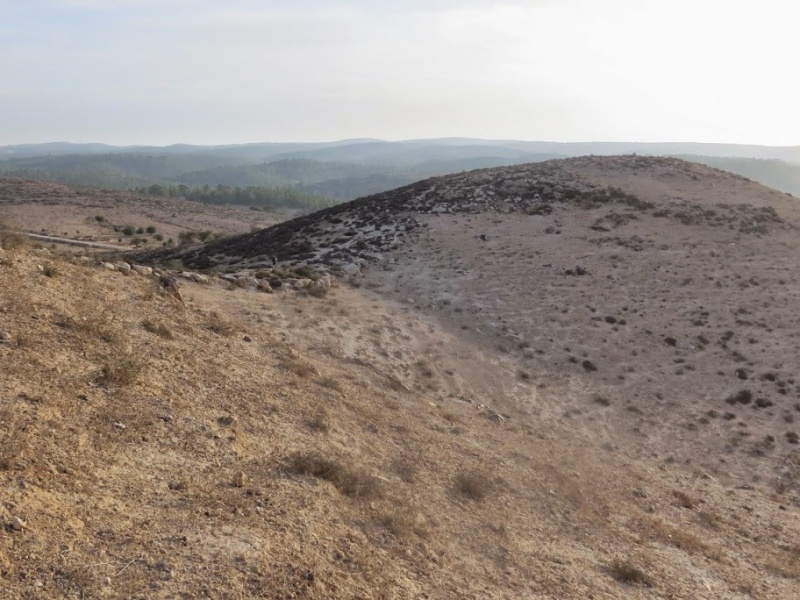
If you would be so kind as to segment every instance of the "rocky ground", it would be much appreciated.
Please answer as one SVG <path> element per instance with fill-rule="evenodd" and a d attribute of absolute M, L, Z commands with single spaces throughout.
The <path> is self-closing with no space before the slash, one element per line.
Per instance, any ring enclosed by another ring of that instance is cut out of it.
<path fill-rule="evenodd" d="M 478 171 L 434 179 L 336 207 L 261 231 L 161 256 L 196 267 L 235 272 L 270 268 L 273 255 L 284 265 L 306 265 L 333 272 L 438 319 L 456 335 L 516 361 L 519 379 L 536 384 L 527 404 L 533 416 L 554 423 L 566 423 L 616 449 L 668 463 L 676 462 L 731 483 L 754 485 L 791 494 L 792 502 L 800 501 L 797 418 L 800 422 L 800 360 L 796 354 L 798 276 L 797 228 L 800 220 L 796 199 L 732 174 L 676 159 L 628 156 L 581 158 Z"/>
<path fill-rule="evenodd" d="M 789 598 L 800 596 L 798 464 L 793 424 L 797 401 L 794 301 L 797 252 L 794 199 L 722 172 L 667 159 L 585 158 L 441 178 L 398 191 L 400 210 L 363 200 L 272 229 L 162 258 L 161 266 L 175 269 L 187 307 L 158 291 L 157 279 L 138 265 L 56 254 L 0 230 L 0 476 L 0 596 L 60 598 Z M 483 192 L 470 195 L 468 182 L 485 181 Z M 292 240 L 308 242 L 296 254 Z"/>
<path fill-rule="evenodd" d="M 38 250 L 17 248 L 0 253 L 0 365 L 0 522 L 0 589 L 4 598 L 539 598 L 790 598 L 800 593 L 797 507 L 751 486 L 732 486 L 674 463 L 630 458 L 570 425 L 531 419 L 529 402 L 537 386 L 518 377 L 516 362 L 449 333 L 433 319 L 362 289 L 333 286 L 323 298 L 292 290 L 271 294 L 186 281 L 182 289 L 187 307 L 158 292 L 153 279 Z"/>
<path fill-rule="evenodd" d="M 288 213 L 269 213 L 251 210 L 247 207 L 213 206 L 181 199 L 147 196 L 116 190 L 103 190 L 16 178 L 0 178 L 0 212 L 5 220 L 19 230 L 62 238 L 145 248 L 161 247 L 180 244 L 180 234 L 210 236 L 239 234 L 262 228 L 287 218 Z M 131 226 L 132 232 L 128 235 L 122 230 Z"/>

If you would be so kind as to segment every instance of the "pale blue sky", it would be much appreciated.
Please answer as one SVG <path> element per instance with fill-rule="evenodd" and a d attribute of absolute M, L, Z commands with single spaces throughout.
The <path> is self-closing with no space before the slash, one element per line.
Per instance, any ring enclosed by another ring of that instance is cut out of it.
<path fill-rule="evenodd" d="M 800 3 L 790 0 L 466 0 L 337 1 L 171 0 L 0 0 L 0 144 L 54 141 L 160 144 L 183 142 L 205 144 L 268 141 L 318 141 L 357 137 L 399 139 L 458 136 L 566 141 L 690 141 L 800 145 L 800 34 Z"/>

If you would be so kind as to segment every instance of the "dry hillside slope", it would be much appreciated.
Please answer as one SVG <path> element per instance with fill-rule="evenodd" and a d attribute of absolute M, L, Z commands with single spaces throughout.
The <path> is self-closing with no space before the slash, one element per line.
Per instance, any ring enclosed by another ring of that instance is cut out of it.
<path fill-rule="evenodd" d="M 100 190 L 94 188 L 8 177 L 0 179 L 0 215 L 23 231 L 67 238 L 127 245 L 135 243 L 140 247 L 160 247 L 171 240 L 177 245 L 181 233 L 240 234 L 249 231 L 254 227 L 263 228 L 285 217 L 286 213 L 266 213 L 241 206 L 214 206 L 175 198 L 148 196 L 117 190 Z M 133 230 L 129 235 L 122 231 L 129 226 Z"/>
<path fill-rule="evenodd" d="M 470 172 L 427 180 L 397 190 L 359 200 L 249 234 L 190 249 L 149 255 L 150 260 L 176 261 L 194 268 L 252 272 L 270 267 L 273 255 L 285 265 L 303 264 L 354 276 L 354 280 L 434 317 L 455 336 L 516 361 L 520 379 L 537 385 L 523 403 L 537 420 L 573 428 L 614 449 L 666 463 L 680 463 L 735 485 L 753 485 L 786 495 L 787 502 L 800 503 L 800 356 L 797 352 L 800 255 L 797 236 L 800 214 L 796 199 L 730 173 L 676 159 L 628 156 L 579 158 Z"/>
<path fill-rule="evenodd" d="M 513 357 L 495 356 L 443 330 L 436 321 L 343 285 L 322 298 L 288 292 L 273 295 L 186 283 L 187 308 L 157 293 L 152 278 L 121 274 L 24 247 L 6 234 L 0 240 L 0 464 L 0 597 L 5 598 L 559 598 L 788 598 L 800 596 L 799 508 L 750 487 L 729 487 L 713 477 L 647 459 L 630 459 L 566 426 L 530 419 L 528 398 L 537 388 L 517 376 Z M 493 392 L 482 397 L 475 373 Z"/>

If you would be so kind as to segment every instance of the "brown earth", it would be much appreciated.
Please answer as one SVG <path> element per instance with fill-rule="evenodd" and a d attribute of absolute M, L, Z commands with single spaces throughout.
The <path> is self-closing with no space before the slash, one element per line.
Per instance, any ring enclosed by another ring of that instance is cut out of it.
<path fill-rule="evenodd" d="M 0 214 L 17 228 L 24 231 L 74 239 L 129 245 L 137 238 L 143 247 L 160 247 L 170 239 L 177 244 L 179 234 L 186 232 L 209 232 L 222 235 L 239 234 L 268 226 L 288 217 L 289 213 L 266 213 L 239 206 L 213 206 L 181 199 L 146 196 L 118 190 L 104 190 L 17 178 L 0 178 Z M 128 236 L 119 231 L 127 226 L 145 229 L 154 226 L 162 241 L 145 232 Z"/>
<path fill-rule="evenodd" d="M 800 596 L 800 523 L 790 445 L 782 436 L 789 403 L 751 409 L 758 397 L 790 401 L 794 324 L 787 309 L 794 287 L 766 266 L 794 264 L 793 206 L 762 197 L 777 209 L 765 232 L 751 231 L 741 215 L 759 215 L 749 208 L 726 210 L 723 228 L 607 206 L 577 209 L 555 201 L 550 214 L 416 214 L 419 230 L 359 276 L 319 298 L 292 292 L 266 294 L 184 283 L 188 309 L 155 292 L 153 280 L 99 269 L 0 237 L 0 387 L 0 598 L 790 598 Z M 724 437 L 755 429 L 774 432 L 774 444 L 760 455 L 744 451 L 754 434 L 728 450 L 709 430 Z M 716 417 L 686 428 L 718 398 L 735 419 Z M 734 277 L 747 260 L 759 262 L 758 285 Z M 682 323 L 680 307 L 695 308 L 701 300 L 704 324 Z M 750 404 L 724 402 L 724 395 L 746 386 L 754 391 Z M 753 334 L 734 319 L 764 320 L 773 320 Z M 721 286 L 698 283 L 716 263 Z M 736 240 L 735 260 L 710 260 Z M 632 177 L 623 161 L 618 174 L 646 187 L 647 174 Z M 710 338 L 704 349 L 691 348 L 689 337 L 702 334 Z M 673 272 L 662 282 L 649 276 L 655 267 Z M 775 466 L 782 455 L 787 470 L 778 486 Z M 730 367 L 747 369 L 747 381 L 726 373 Z M 692 269 L 696 282 L 681 285 L 684 269 Z M 720 345 L 729 322 L 740 328 Z M 731 356 L 753 346 L 744 362 Z M 611 231 L 591 229 L 601 217 Z"/>

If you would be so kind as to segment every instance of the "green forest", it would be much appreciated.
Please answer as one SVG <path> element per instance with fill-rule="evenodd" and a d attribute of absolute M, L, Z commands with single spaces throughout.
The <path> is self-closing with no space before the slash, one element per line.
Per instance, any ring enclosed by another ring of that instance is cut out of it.
<path fill-rule="evenodd" d="M 800 149 L 751 146 L 689 144 L 559 143 L 454 139 L 397 142 L 358 140 L 324 143 L 289 144 L 275 143 L 218 146 L 116 147 L 99 144 L 76 144 L 62 143 L 0 147 L 0 176 L 13 176 L 108 189 L 133 190 L 147 194 L 184 197 L 191 200 L 219 204 L 240 204 L 272 209 L 284 207 L 315 210 L 332 204 L 396 188 L 425 178 L 473 169 L 525 163 L 585 154 L 624 154 L 634 152 L 645 155 L 669 155 L 734 172 L 779 190 L 800 196 Z"/>

